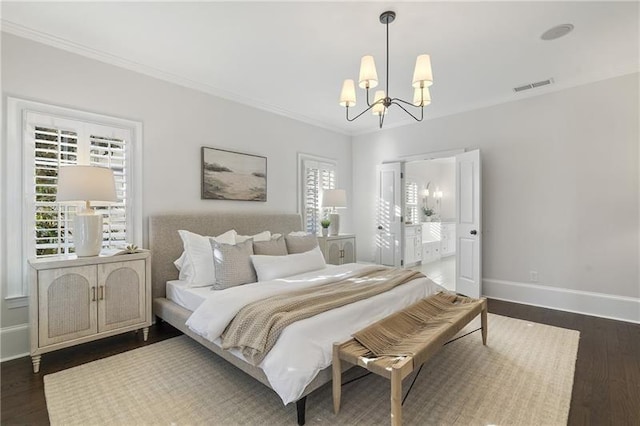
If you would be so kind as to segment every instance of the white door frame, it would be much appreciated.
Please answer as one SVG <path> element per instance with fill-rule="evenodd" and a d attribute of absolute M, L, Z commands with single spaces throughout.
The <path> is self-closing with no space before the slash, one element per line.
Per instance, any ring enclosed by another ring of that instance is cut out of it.
<path fill-rule="evenodd" d="M 400 156 L 392 160 L 386 160 L 381 163 L 382 164 L 386 163 L 399 162 L 406 164 L 408 162 L 428 160 L 431 160 L 440 158 L 455 157 L 460 154 L 475 150 L 474 148 L 469 148 L 467 149 L 458 149 L 439 151 Z M 457 269 L 460 262 L 459 259 L 459 255 L 458 246 L 456 246 L 455 260 L 456 262 L 456 275 L 458 275 Z M 401 253 L 404 254 L 405 246 L 404 248 L 405 243 L 404 238 L 401 238 Z M 404 196 L 403 199 L 401 210 L 401 212 L 404 218 L 405 213 Z M 478 228 L 478 232 L 481 232 L 482 224 L 481 222 Z M 481 253 L 480 255 L 480 266 L 482 262 Z M 479 278 L 481 283 L 482 279 L 481 273 Z M 456 188 L 459 186 L 456 182 Z"/>
<path fill-rule="evenodd" d="M 377 200 L 376 225 L 377 229 L 376 236 L 376 263 L 390 266 L 401 267 L 404 263 L 404 169 L 405 162 L 386 162 L 376 166 L 377 172 L 377 192 L 376 196 Z M 383 174 L 387 177 L 392 176 L 390 182 L 393 193 L 392 200 L 384 200 Z"/>

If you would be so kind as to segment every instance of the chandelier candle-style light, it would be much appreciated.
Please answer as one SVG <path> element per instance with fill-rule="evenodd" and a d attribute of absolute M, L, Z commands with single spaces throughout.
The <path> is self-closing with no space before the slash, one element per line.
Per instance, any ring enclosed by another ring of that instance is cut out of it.
<path fill-rule="evenodd" d="M 356 97 L 354 80 L 348 79 L 344 81 L 340 97 L 340 105 L 346 107 L 346 119 L 350 122 L 355 120 L 370 110 L 379 117 L 379 125 L 381 129 L 389 106 L 396 105 L 417 121 L 422 121 L 424 117 L 424 106 L 429 105 L 431 101 L 428 87 L 433 84 L 430 56 L 425 54 L 417 56 L 412 83 L 414 90 L 413 102 L 409 102 L 399 98 L 390 98 L 389 93 L 389 24 L 395 20 L 396 14 L 392 11 L 386 11 L 380 15 L 380 22 L 386 25 L 386 90 L 377 90 L 374 95 L 373 103 L 370 102 L 370 90 L 378 86 L 378 78 L 374 58 L 369 55 L 362 57 L 359 76 L 359 87 L 366 90 L 367 104 L 368 108 L 352 118 L 349 117 L 349 108 L 356 106 Z M 420 108 L 420 114 L 419 118 L 408 110 L 405 105 L 412 108 Z"/>

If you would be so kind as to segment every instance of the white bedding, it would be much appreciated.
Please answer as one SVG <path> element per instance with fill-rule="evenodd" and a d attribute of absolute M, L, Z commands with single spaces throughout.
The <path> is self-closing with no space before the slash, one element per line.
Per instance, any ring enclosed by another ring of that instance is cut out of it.
<path fill-rule="evenodd" d="M 276 344 L 259 365 L 265 373 L 272 387 L 286 404 L 299 399 L 306 386 L 314 379 L 318 372 L 332 364 L 332 343 L 348 340 L 353 333 L 380 319 L 429 295 L 445 289 L 426 278 L 420 278 L 399 286 L 380 295 L 335 309 L 297 322 L 284 329 Z M 219 345 L 220 336 L 228 324 L 244 305 L 260 299 L 292 290 L 317 286 L 339 277 L 344 277 L 367 266 L 358 264 L 347 264 L 338 266 L 329 265 L 324 269 L 291 277 L 243 285 L 219 291 L 212 291 L 188 319 L 187 326 L 196 333 Z M 235 351 L 231 351 L 238 356 L 245 359 Z"/>
<path fill-rule="evenodd" d="M 201 303 L 205 301 L 212 291 L 210 286 L 204 287 L 190 287 L 188 282 L 183 280 L 172 280 L 167 282 L 166 287 L 166 298 L 191 311 L 195 311 L 199 307 Z"/>

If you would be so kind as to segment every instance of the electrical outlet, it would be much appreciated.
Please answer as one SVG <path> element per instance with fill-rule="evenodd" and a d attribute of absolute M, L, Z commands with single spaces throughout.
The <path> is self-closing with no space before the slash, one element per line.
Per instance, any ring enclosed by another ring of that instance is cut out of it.
<path fill-rule="evenodd" d="M 538 272 L 534 270 L 531 270 L 530 273 L 530 282 L 538 282 Z"/>

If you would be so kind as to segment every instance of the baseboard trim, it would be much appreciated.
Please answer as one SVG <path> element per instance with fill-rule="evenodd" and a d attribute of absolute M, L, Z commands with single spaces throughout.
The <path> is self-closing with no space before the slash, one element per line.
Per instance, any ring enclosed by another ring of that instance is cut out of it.
<path fill-rule="evenodd" d="M 587 315 L 634 323 L 640 323 L 640 298 L 635 298 L 561 288 L 492 279 L 483 279 L 483 295 L 489 298 L 553 309 Z"/>
<path fill-rule="evenodd" d="M 29 325 L 25 323 L 19 325 L 1 328 L 0 331 L 0 362 L 8 361 L 14 359 L 23 357 L 29 355 Z"/>

